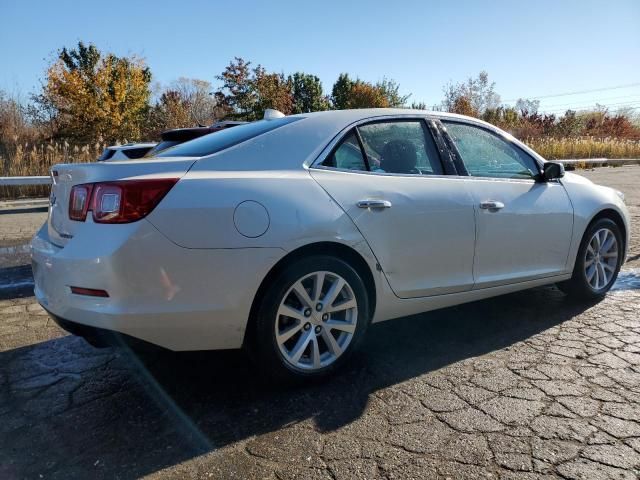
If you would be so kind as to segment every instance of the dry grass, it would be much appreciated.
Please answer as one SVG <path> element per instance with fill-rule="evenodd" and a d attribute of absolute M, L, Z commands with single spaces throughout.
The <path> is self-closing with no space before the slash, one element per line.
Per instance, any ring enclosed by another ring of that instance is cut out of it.
<path fill-rule="evenodd" d="M 106 146 L 99 142 L 83 145 L 71 145 L 66 142 L 49 142 L 44 144 L 18 144 L 10 145 L 4 144 L 0 154 L 0 176 L 34 176 L 49 175 L 51 166 L 62 163 L 90 162 L 96 160 Z M 21 197 L 48 196 L 49 186 L 16 186 L 10 187 L 2 186 L 0 190 L 0 199 L 21 198 Z"/>
<path fill-rule="evenodd" d="M 585 138 L 533 138 L 525 140 L 525 143 L 532 148 L 546 159 L 577 159 L 600 158 L 640 158 L 640 141 L 626 140 L 612 138 L 600 139 L 587 137 Z"/>

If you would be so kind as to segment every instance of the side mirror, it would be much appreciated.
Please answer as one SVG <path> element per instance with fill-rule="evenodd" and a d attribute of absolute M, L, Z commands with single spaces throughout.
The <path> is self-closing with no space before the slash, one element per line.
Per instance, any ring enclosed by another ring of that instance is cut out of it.
<path fill-rule="evenodd" d="M 543 172 L 542 176 L 544 181 L 549 181 L 555 179 L 562 178 L 565 174 L 564 164 L 557 162 L 545 162 L 543 165 Z"/>

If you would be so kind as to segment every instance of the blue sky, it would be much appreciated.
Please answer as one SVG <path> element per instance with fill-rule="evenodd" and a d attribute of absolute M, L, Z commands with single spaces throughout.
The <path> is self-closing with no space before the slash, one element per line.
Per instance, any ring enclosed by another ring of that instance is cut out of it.
<path fill-rule="evenodd" d="M 443 85 L 450 81 L 461 81 L 485 69 L 505 101 L 597 89 L 608 90 L 540 99 L 543 107 L 549 111 L 588 106 L 597 101 L 617 107 L 623 105 L 640 107 L 640 0 L 599 1 L 581 0 L 523 2 L 495 0 L 477 1 L 346 1 L 190 1 L 72 1 L 0 0 L 0 59 L 0 88 L 26 96 L 37 88 L 47 65 L 61 46 L 72 46 L 79 40 L 95 43 L 99 48 L 121 55 L 136 54 L 145 58 L 157 82 L 167 84 L 181 76 L 215 81 L 215 77 L 235 55 L 287 74 L 298 70 L 319 75 L 327 92 L 341 71 L 374 82 L 386 76 L 400 82 L 402 92 L 413 93 L 411 99 L 432 105 L 441 101 Z"/>

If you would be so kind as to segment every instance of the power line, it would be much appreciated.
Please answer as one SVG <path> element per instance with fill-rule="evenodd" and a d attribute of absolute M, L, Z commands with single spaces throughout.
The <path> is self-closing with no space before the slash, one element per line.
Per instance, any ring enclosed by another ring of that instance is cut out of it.
<path fill-rule="evenodd" d="M 607 108 L 612 107 L 616 107 L 619 109 L 636 105 L 640 104 L 640 100 L 636 100 L 638 101 L 614 103 L 610 104 L 595 103 L 586 105 L 578 106 L 574 108 L 563 108 L 549 109 L 541 108 L 538 110 L 550 113 L 564 112 L 567 110 L 583 110 L 592 108 L 603 107 Z"/>
<path fill-rule="evenodd" d="M 592 99 L 588 101 L 582 101 L 566 103 L 546 105 L 547 108 L 552 108 L 568 106 L 575 106 L 598 103 L 602 104 L 603 103 L 612 100 L 626 99 L 630 101 L 635 101 L 638 94 L 631 95 L 627 95 L 614 97 L 603 98 L 597 99 Z"/>
<path fill-rule="evenodd" d="M 640 82 L 628 84 L 594 89 L 568 92 L 555 94 L 545 95 L 530 97 L 519 97 L 525 99 L 526 98 L 532 100 L 547 98 L 550 98 L 566 96 L 605 91 L 640 86 Z M 519 98 L 514 99 L 506 100 L 504 102 L 516 102 Z"/>
<path fill-rule="evenodd" d="M 566 110 L 556 111 L 546 111 L 542 110 L 538 113 L 549 115 L 554 115 L 559 117 L 564 115 L 566 112 Z M 638 106 L 631 106 L 622 108 L 615 108 L 614 113 L 622 109 L 627 110 L 625 111 L 640 109 L 640 105 Z M 578 114 L 582 113 L 586 113 L 595 112 L 595 108 L 592 109 L 586 108 L 578 110 L 572 110 Z"/>

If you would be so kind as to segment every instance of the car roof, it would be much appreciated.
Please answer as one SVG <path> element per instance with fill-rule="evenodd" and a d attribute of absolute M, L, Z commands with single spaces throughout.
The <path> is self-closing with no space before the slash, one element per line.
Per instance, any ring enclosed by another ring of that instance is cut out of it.
<path fill-rule="evenodd" d="M 497 129 L 495 126 L 476 118 L 453 113 L 439 111 L 403 108 L 369 108 L 365 109 L 329 110 L 325 111 L 290 115 L 292 117 L 318 118 L 329 117 L 338 122 L 344 122 L 344 126 L 357 122 L 371 118 L 393 116 L 426 116 L 446 120 L 456 120 L 479 124 L 493 129 Z"/>
<path fill-rule="evenodd" d="M 346 131 L 357 123 L 386 118 L 416 117 L 463 121 L 467 123 L 474 124 L 493 131 L 514 141 L 537 158 L 542 159 L 539 155 L 517 140 L 489 123 L 473 118 L 444 112 L 397 108 L 376 108 L 372 109 L 334 110 L 292 115 L 286 117 L 299 119 L 244 141 L 238 144 L 202 157 L 203 167 L 208 164 L 207 158 L 216 157 L 215 168 L 222 170 L 282 170 L 307 168 Z M 287 146 L 286 155 L 283 155 L 282 144 Z M 264 122 L 279 121 L 275 120 L 260 120 Z"/>

